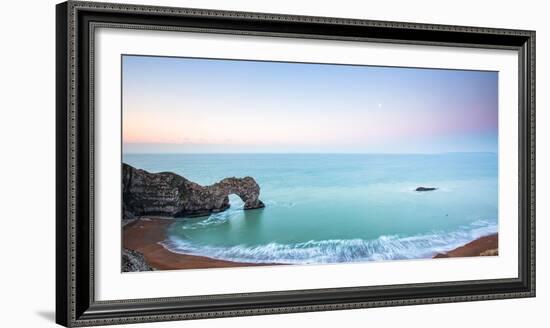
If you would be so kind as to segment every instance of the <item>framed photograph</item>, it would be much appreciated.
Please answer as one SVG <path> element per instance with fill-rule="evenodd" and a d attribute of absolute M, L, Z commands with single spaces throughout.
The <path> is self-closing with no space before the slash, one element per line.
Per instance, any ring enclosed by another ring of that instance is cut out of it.
<path fill-rule="evenodd" d="M 71 1 L 57 5 L 57 241 L 56 321 L 63 326 L 82 326 L 483 300 L 535 296 L 535 31 L 361 20 Z"/>

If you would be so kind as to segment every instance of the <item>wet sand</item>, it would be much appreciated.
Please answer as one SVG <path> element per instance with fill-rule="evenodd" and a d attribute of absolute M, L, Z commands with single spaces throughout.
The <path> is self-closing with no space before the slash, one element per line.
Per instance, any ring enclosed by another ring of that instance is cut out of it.
<path fill-rule="evenodd" d="M 434 258 L 462 257 L 487 256 L 494 256 L 498 255 L 498 234 L 491 234 L 493 235 L 484 236 L 462 246 L 448 252 L 435 255 Z"/>
<path fill-rule="evenodd" d="M 122 237 L 123 247 L 137 251 L 143 254 L 147 263 L 154 269 L 159 270 L 193 269 L 235 267 L 269 265 L 275 264 L 259 264 L 234 262 L 214 259 L 206 257 L 174 253 L 167 250 L 158 242 L 165 240 L 165 232 L 168 225 L 173 222 L 171 219 L 149 218 L 141 218 L 123 227 Z"/>

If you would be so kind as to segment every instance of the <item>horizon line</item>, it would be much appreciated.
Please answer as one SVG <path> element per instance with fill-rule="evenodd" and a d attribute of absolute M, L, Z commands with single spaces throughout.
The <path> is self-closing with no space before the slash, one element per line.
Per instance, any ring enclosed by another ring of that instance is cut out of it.
<path fill-rule="evenodd" d="M 230 155 L 234 154 L 247 155 L 274 155 L 278 154 L 283 155 L 305 155 L 309 154 L 316 155 L 334 154 L 343 155 L 362 155 L 360 154 L 369 155 L 432 155 L 455 154 L 498 154 L 498 151 L 457 151 L 453 152 L 122 152 L 122 155 L 161 155 L 165 154 L 182 155 Z"/>

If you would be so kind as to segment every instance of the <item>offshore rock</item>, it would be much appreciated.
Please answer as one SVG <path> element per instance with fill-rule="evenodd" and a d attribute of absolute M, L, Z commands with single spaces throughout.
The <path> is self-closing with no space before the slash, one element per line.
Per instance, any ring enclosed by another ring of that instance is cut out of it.
<path fill-rule="evenodd" d="M 122 215 L 123 221 L 131 220 L 136 217 L 147 215 L 182 217 L 201 216 L 223 211 L 229 208 L 229 194 L 236 194 L 244 201 L 244 210 L 262 208 L 266 206 L 259 199 L 260 187 L 252 177 L 237 178 L 233 177 L 226 178 L 210 186 L 202 186 L 172 172 L 150 173 L 144 170 L 137 169 L 123 162 L 122 169 Z"/>
<path fill-rule="evenodd" d="M 415 191 L 420 192 L 430 191 L 437 190 L 437 188 L 433 187 L 417 187 L 415 190 Z"/>

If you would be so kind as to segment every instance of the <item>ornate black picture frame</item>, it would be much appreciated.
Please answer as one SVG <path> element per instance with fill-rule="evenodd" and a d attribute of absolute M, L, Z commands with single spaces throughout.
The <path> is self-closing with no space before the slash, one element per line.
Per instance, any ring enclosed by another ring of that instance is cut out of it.
<path fill-rule="evenodd" d="M 145 6 L 74 1 L 57 4 L 56 106 L 57 110 L 56 171 L 56 322 L 65 326 L 83 326 L 299 312 L 332 310 L 527 297 L 535 297 L 535 31 L 347 19 Z M 99 26 L 130 26 L 135 29 L 179 30 L 265 36 L 396 43 L 407 45 L 424 45 L 512 50 L 518 52 L 519 64 L 518 142 L 519 148 L 519 203 L 518 213 L 519 248 L 519 278 L 377 286 L 359 286 L 342 288 L 295 290 L 286 291 L 144 299 L 125 299 L 110 301 L 97 301 L 94 295 L 94 100 L 92 95 L 94 55 L 93 42 L 95 29 Z"/>

